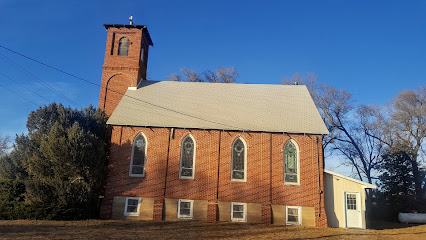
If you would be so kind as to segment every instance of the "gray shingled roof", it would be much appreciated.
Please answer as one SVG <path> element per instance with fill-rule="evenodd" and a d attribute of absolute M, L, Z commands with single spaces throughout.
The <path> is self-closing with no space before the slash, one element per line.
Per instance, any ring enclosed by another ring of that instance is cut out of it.
<path fill-rule="evenodd" d="M 327 129 L 306 87 L 302 85 L 233 84 L 193 82 L 155 81 L 142 81 L 138 89 L 130 87 L 110 117 L 107 124 L 114 125 L 191 128 L 274 132 L 322 134 L 328 134 Z"/>

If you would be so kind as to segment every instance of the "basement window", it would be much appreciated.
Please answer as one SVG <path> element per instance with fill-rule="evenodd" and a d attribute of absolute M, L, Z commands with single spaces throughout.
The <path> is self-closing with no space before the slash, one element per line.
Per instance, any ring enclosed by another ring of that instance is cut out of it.
<path fill-rule="evenodd" d="M 125 201 L 125 206 L 124 215 L 127 216 L 139 216 L 139 207 L 141 200 L 140 198 L 132 197 L 127 197 Z"/>
<path fill-rule="evenodd" d="M 246 222 L 246 217 L 247 207 L 246 203 L 231 203 L 231 221 Z"/>
<path fill-rule="evenodd" d="M 188 200 L 180 199 L 178 202 L 178 218 L 181 218 L 192 219 L 193 215 L 193 200 Z"/>
<path fill-rule="evenodd" d="M 286 206 L 286 224 L 289 225 L 301 225 L 301 207 L 297 206 Z"/>

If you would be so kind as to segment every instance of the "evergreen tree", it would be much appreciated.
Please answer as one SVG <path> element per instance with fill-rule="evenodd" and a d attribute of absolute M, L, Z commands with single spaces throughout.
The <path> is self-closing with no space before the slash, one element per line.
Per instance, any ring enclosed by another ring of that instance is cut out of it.
<path fill-rule="evenodd" d="M 416 194 L 415 183 L 413 173 L 412 161 L 413 155 L 408 147 L 400 144 L 388 149 L 382 157 L 382 162 L 380 166 L 381 175 L 379 176 L 380 181 L 381 193 L 383 200 L 386 204 L 388 209 L 392 214 L 392 216 L 397 216 L 398 212 L 408 212 L 412 210 L 417 210 L 422 211 L 421 200 L 416 198 Z M 422 171 L 422 176 L 424 179 L 424 171 Z"/>
<path fill-rule="evenodd" d="M 7 175 L 13 180 L 25 182 L 25 204 L 34 212 L 26 215 L 37 218 L 60 219 L 71 219 L 92 218 L 97 216 L 99 195 L 103 192 L 108 143 L 104 140 L 108 139 L 107 132 L 106 117 L 104 113 L 90 106 L 82 110 L 72 109 L 57 103 L 53 103 L 30 113 L 27 122 L 28 135 L 17 136 L 15 140 L 14 149 L 9 156 L 9 161 L 4 165 L 9 165 Z"/>

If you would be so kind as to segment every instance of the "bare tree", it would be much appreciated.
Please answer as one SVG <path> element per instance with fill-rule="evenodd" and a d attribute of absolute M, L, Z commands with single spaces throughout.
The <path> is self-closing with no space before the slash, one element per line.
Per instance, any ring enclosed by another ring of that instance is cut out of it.
<path fill-rule="evenodd" d="M 186 68 L 181 68 L 180 70 L 183 76 L 177 73 L 173 73 L 166 78 L 171 81 L 178 81 L 197 82 L 204 82 L 204 80 L 200 74 L 199 74 L 194 70 Z"/>
<path fill-rule="evenodd" d="M 236 78 L 238 78 L 239 74 L 234 67 L 226 68 L 227 67 L 223 67 L 217 69 L 213 72 L 209 70 L 205 71 L 203 75 L 208 82 L 221 83 L 232 83 L 236 81 Z"/>
<path fill-rule="evenodd" d="M 410 149 L 412 156 L 411 162 L 413 175 L 415 183 L 416 197 L 419 199 L 423 197 L 426 190 L 424 175 L 421 165 L 424 163 L 424 159 L 425 153 L 424 144 L 426 136 L 426 85 L 424 85 L 415 90 L 406 90 L 401 92 L 392 100 L 391 104 L 387 109 L 387 118 L 386 116 L 379 119 L 378 124 L 384 132 L 385 136 L 382 140 L 390 146 L 397 144 L 402 144 Z"/>
<path fill-rule="evenodd" d="M 0 132 L 0 156 L 1 156 L 6 154 L 8 149 L 9 149 L 8 142 L 9 144 L 9 137 L 7 136 L 3 136 Z"/>
<path fill-rule="evenodd" d="M 383 144 L 376 135 L 378 132 L 371 128 L 371 122 L 375 121 L 374 108 L 366 106 L 356 106 L 352 98 L 351 94 L 344 90 L 322 84 L 317 83 L 317 75 L 313 73 L 309 73 L 304 76 L 295 73 L 292 77 L 283 79 L 283 84 L 292 84 L 296 83 L 306 85 L 326 125 L 330 133 L 328 136 L 324 136 L 323 141 L 323 150 L 332 153 L 344 156 L 346 166 L 351 166 L 361 180 L 366 178 L 369 183 L 372 183 L 373 175 L 373 170 L 380 162 L 380 158 L 383 148 Z"/>
<path fill-rule="evenodd" d="M 216 69 L 215 71 L 208 70 L 204 71 L 201 75 L 194 70 L 185 68 L 180 69 L 182 75 L 177 73 L 173 73 L 167 77 L 168 80 L 173 81 L 178 81 L 199 82 L 203 82 L 226 83 L 231 83 L 235 82 L 239 75 L 238 71 L 233 67 L 224 67 Z"/>
<path fill-rule="evenodd" d="M 348 127 L 342 126 L 338 128 L 342 133 L 333 144 L 334 149 L 338 151 L 344 155 L 350 164 L 356 171 L 361 180 L 361 176 L 365 176 L 370 184 L 375 177 L 375 170 L 378 168 L 382 161 L 381 155 L 383 154 L 386 145 L 380 140 L 383 136 L 383 132 L 379 129 L 374 127 L 377 120 L 376 113 L 378 111 L 378 107 L 374 106 L 360 105 L 354 111 L 353 118 L 347 126 Z"/>
<path fill-rule="evenodd" d="M 176 73 L 173 73 L 168 76 L 167 77 L 168 80 L 171 81 L 183 81 L 182 76 Z"/>

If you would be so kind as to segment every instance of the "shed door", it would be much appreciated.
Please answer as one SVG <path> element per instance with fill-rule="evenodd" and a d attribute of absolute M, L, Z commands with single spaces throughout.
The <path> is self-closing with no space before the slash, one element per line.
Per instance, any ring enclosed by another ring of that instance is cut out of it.
<path fill-rule="evenodd" d="M 345 192 L 345 203 L 346 227 L 349 228 L 362 228 L 361 214 L 361 210 L 360 193 L 358 192 Z"/>

